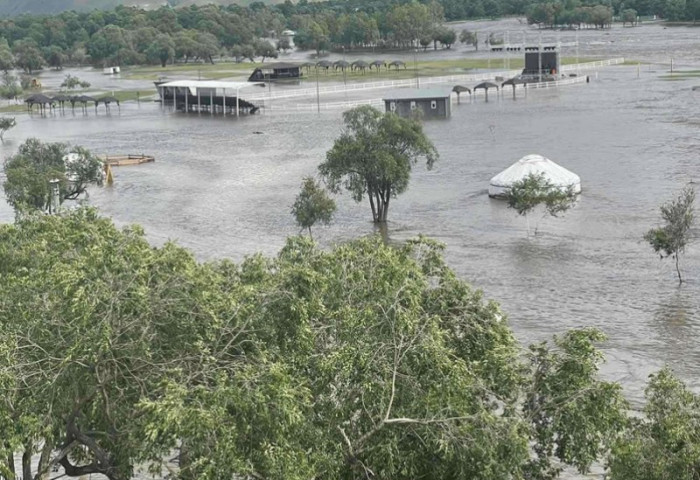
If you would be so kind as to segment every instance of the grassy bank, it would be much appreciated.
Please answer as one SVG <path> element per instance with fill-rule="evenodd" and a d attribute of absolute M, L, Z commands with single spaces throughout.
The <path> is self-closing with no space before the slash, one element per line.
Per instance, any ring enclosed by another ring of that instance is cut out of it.
<path fill-rule="evenodd" d="M 368 69 L 364 71 L 347 69 L 346 71 L 330 69 L 320 69 L 318 77 L 320 82 L 338 82 L 344 80 L 348 82 L 364 82 L 382 80 L 392 80 L 418 77 L 428 77 L 471 73 L 477 70 L 491 69 L 496 70 L 523 68 L 523 58 L 512 57 L 505 63 L 503 57 L 496 56 L 487 59 L 420 60 L 421 53 L 415 63 L 409 59 L 403 67 L 395 68 Z M 245 62 L 247 63 L 188 64 L 169 65 L 164 68 L 150 66 L 129 68 L 122 70 L 122 74 L 130 79 L 149 80 L 155 81 L 162 77 L 186 77 L 207 80 L 215 80 L 246 77 L 256 68 L 265 64 Z M 303 78 L 316 80 L 316 75 L 315 67 L 302 69 Z M 566 57 L 561 60 L 563 64 L 569 64 L 576 63 L 576 57 Z M 579 59 L 579 61 L 593 61 L 598 59 Z"/>

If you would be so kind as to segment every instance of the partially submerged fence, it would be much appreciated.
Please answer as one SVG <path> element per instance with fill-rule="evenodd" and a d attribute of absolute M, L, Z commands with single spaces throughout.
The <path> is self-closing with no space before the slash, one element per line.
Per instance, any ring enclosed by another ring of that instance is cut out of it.
<path fill-rule="evenodd" d="M 449 83 L 472 83 L 490 80 L 499 77 L 506 79 L 519 75 L 522 70 L 505 70 L 503 71 L 493 71 L 471 74 L 463 74 L 433 77 L 419 77 L 407 79 L 361 83 L 353 83 L 340 85 L 322 86 L 311 88 L 292 89 L 246 96 L 246 100 L 254 101 L 316 96 L 317 95 L 332 93 L 350 93 L 354 91 L 363 91 L 379 89 L 385 89 Z M 581 63 L 561 66 L 562 72 L 573 72 L 593 70 L 601 67 L 615 65 L 624 63 L 624 58 L 616 58 L 606 60 Z"/>

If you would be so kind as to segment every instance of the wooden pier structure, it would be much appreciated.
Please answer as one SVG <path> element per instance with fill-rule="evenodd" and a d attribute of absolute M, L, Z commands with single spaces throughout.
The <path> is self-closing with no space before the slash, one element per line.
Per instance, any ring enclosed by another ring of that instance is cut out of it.
<path fill-rule="evenodd" d="M 142 154 L 134 155 L 136 154 L 129 154 L 127 155 L 111 155 L 113 156 L 106 155 L 102 157 L 105 164 L 112 166 L 121 166 L 134 165 L 153 162 L 155 161 L 155 157 Z"/>
<path fill-rule="evenodd" d="M 225 81 L 180 80 L 168 82 L 155 82 L 163 105 L 173 105 L 177 111 L 201 113 L 205 112 L 211 114 L 220 113 L 226 115 L 254 114 L 260 108 L 251 102 L 240 97 L 241 90 L 252 89 L 257 89 L 266 85 L 262 83 L 238 82 Z"/>

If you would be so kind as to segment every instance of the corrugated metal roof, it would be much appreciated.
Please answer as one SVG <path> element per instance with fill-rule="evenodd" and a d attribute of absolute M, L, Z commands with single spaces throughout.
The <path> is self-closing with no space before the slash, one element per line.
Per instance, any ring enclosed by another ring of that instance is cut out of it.
<path fill-rule="evenodd" d="M 300 66 L 301 65 L 295 63 L 279 62 L 275 62 L 277 63 L 262 64 L 257 68 L 264 69 L 262 68 L 275 69 L 280 69 L 299 68 Z"/>
<path fill-rule="evenodd" d="M 423 99 L 446 98 L 450 97 L 451 93 L 450 89 L 441 88 L 423 89 L 417 89 L 403 88 L 387 92 L 383 97 L 384 100 L 412 100 Z"/>

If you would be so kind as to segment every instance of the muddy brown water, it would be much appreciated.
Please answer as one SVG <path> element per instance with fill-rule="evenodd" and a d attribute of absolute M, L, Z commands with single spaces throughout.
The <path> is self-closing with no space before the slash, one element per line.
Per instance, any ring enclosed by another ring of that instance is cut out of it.
<path fill-rule="evenodd" d="M 577 327 L 596 326 L 608 333 L 606 377 L 622 382 L 629 398 L 639 405 L 647 375 L 667 363 L 692 386 L 700 386 L 700 244 L 691 245 L 682 261 L 687 282 L 679 289 L 671 260 L 661 261 L 642 240 L 643 233 L 658 222 L 658 206 L 690 181 L 700 182 L 700 161 L 698 143 L 700 92 L 692 90 L 700 78 L 665 79 L 672 56 L 677 70 L 700 68 L 700 30 L 686 27 L 664 29 L 660 24 L 579 33 L 580 56 L 623 56 L 651 63 L 640 66 L 607 67 L 592 74 L 589 84 L 529 93 L 514 100 L 509 94 L 496 101 L 455 104 L 450 120 L 426 122 L 425 129 L 442 156 L 432 171 L 416 167 L 409 190 L 391 204 L 389 237 L 397 242 L 423 233 L 445 243 L 447 260 L 460 276 L 501 304 L 518 338 L 525 344 Z M 149 102 L 123 104 L 120 112 L 42 116 L 21 114 L 1 149 L 4 157 L 12 154 L 23 140 L 31 136 L 83 145 L 100 154 L 145 153 L 156 157 L 156 163 L 115 169 L 115 186 L 90 190 L 90 202 L 119 224 L 140 223 L 156 245 L 171 239 L 193 250 L 200 259 L 230 257 L 237 261 L 252 253 L 275 254 L 288 236 L 299 232 L 288 212 L 304 175 L 313 175 L 341 128 L 341 112 L 281 111 L 237 119 L 177 114 Z M 574 209 L 561 218 L 531 219 L 538 224 L 538 235 L 527 237 L 525 220 L 486 194 L 488 179 L 528 153 L 540 153 L 580 175 L 584 191 Z M 368 205 L 354 203 L 346 193 L 337 198 L 339 208 L 333 225 L 315 229 L 314 235 L 324 247 L 374 232 Z M 126 81 L 84 69 L 75 72 L 103 90 L 137 88 L 149 82 Z M 527 32 L 527 39 L 536 40 L 540 33 L 513 20 L 465 24 L 481 31 Z M 459 45 L 451 51 L 419 54 L 443 59 L 472 54 Z M 0 202 L 0 221 L 11 222 L 14 214 L 4 202 Z M 63 73 L 46 72 L 42 78 L 45 84 L 60 83 Z M 571 41 L 573 32 L 549 33 L 544 38 Z M 381 91 L 362 94 L 367 98 L 381 97 Z M 290 58 L 307 58 L 299 52 Z"/>

